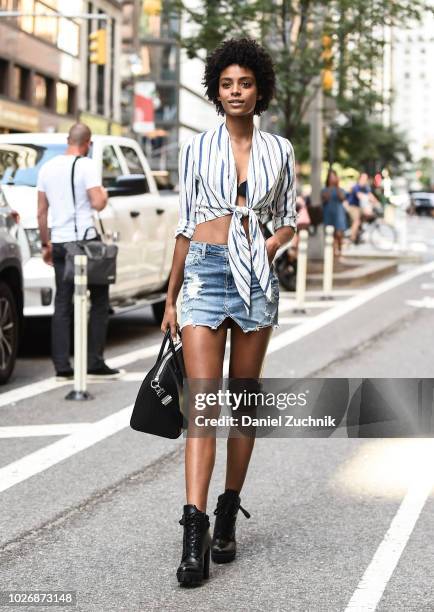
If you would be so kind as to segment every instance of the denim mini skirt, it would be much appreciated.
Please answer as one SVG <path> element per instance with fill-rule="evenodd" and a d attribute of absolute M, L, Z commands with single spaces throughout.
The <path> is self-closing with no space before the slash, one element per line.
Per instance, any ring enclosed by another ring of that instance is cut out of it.
<path fill-rule="evenodd" d="M 249 315 L 237 290 L 230 266 L 229 259 L 228 246 L 195 241 L 191 241 L 189 249 L 185 262 L 180 328 L 189 325 L 204 325 L 216 330 L 227 317 L 234 320 L 244 332 L 254 331 L 269 326 L 278 327 L 279 282 L 272 265 L 271 285 L 272 289 L 272 301 L 268 300 L 260 286 L 253 269 L 251 279 L 251 302 Z"/>

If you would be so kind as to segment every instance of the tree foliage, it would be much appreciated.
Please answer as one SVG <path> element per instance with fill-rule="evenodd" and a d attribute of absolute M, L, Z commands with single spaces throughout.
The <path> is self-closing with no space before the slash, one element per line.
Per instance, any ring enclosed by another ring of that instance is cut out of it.
<path fill-rule="evenodd" d="M 195 33 L 180 40 L 190 57 L 202 57 L 224 39 L 251 35 L 258 40 L 271 52 L 275 64 L 277 80 L 276 100 L 272 112 L 279 116 L 279 131 L 285 136 L 297 142 L 303 134 L 309 104 L 321 83 L 320 75 L 326 64 L 322 51 L 323 35 L 331 36 L 333 53 L 332 64 L 335 82 L 331 96 L 337 109 L 346 114 L 355 122 L 374 118 L 385 102 L 379 82 L 388 27 L 396 25 L 400 27 L 420 21 L 427 11 L 433 11 L 433 1 L 422 0 L 330 0 L 326 3 L 314 0 L 197 0 L 195 9 L 190 8 L 190 0 L 168 0 L 176 11 L 182 12 Z"/>
<path fill-rule="evenodd" d="M 412 158 L 404 135 L 395 128 L 387 127 L 380 123 L 366 120 L 362 115 L 354 120 L 350 126 L 338 131 L 336 146 L 336 161 L 345 166 L 351 165 L 359 170 L 363 170 L 372 175 L 386 167 L 399 173 L 403 164 Z"/>

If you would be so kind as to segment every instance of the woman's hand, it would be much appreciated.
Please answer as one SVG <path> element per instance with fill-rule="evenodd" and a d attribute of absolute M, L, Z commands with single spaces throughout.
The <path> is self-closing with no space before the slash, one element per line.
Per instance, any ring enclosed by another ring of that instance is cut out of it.
<path fill-rule="evenodd" d="M 271 264 L 280 245 L 275 236 L 274 235 L 272 236 L 266 240 L 266 245 L 269 265 L 272 265 Z"/>
<path fill-rule="evenodd" d="M 166 305 L 162 323 L 161 326 L 161 330 L 164 334 L 169 326 L 171 333 L 171 335 L 174 341 L 177 339 L 177 314 L 176 305 L 169 304 L 168 305 L 166 301 Z"/>

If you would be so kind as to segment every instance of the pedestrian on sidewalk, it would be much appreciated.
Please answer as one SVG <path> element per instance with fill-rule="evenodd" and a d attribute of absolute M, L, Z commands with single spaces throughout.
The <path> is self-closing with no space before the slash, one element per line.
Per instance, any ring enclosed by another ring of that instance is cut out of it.
<path fill-rule="evenodd" d="M 225 40 L 206 60 L 204 83 L 207 97 L 226 120 L 215 128 L 194 136 L 185 143 L 180 154 L 180 217 L 162 327 L 163 332 L 169 327 L 176 338 L 177 324 L 176 300 L 183 284 L 181 319 L 183 354 L 188 382 L 208 392 L 216 390 L 222 378 L 227 331 L 232 330 L 229 369 L 229 392 L 244 388 L 243 380 L 250 389 L 257 390 L 270 336 L 278 321 L 279 283 L 272 263 L 278 247 L 292 239 L 296 228 L 294 155 L 292 146 L 286 138 L 260 131 L 252 119 L 267 109 L 275 90 L 275 75 L 271 57 L 253 39 Z M 255 438 L 254 431 L 240 433 L 236 426 L 230 427 L 227 448 L 225 490 L 219 497 L 215 512 L 216 518 L 212 541 L 209 534 L 209 518 L 206 512 L 209 486 L 215 460 L 216 447 L 215 430 L 211 427 L 209 436 L 201 433 L 193 418 L 196 414 L 190 402 L 185 456 L 186 498 L 181 523 L 184 527 L 183 554 L 176 576 L 181 585 L 199 583 L 208 576 L 210 551 L 214 563 L 224 563 L 234 560 L 236 553 L 235 524 L 239 508 L 248 516 L 240 504 L 240 494 L 247 472 Z M 272 213 L 274 234 L 265 241 L 260 223 Z M 211 408 L 211 398 L 205 414 L 219 414 L 219 408 Z"/>
<path fill-rule="evenodd" d="M 82 240 L 88 228 L 94 228 L 93 211 L 100 211 L 105 208 L 108 198 L 107 192 L 101 183 L 101 179 L 95 161 L 87 156 L 91 146 L 91 131 L 85 124 L 75 123 L 69 131 L 65 154 L 55 156 L 43 165 L 39 173 L 38 182 L 38 223 L 42 248 L 43 261 L 50 265 L 54 265 L 56 289 L 54 313 L 52 320 L 52 357 L 58 380 L 73 379 L 74 372 L 70 364 L 70 343 L 74 286 L 74 282 L 64 280 L 65 260 L 66 255 L 65 244 L 71 242 Z M 103 357 L 109 313 L 109 285 L 89 285 L 91 305 L 88 336 L 88 373 L 90 377 L 115 378 L 119 375 L 119 370 L 111 369 L 105 362 Z M 51 219 L 51 240 L 48 228 L 48 211 Z M 98 232 L 88 232 L 89 239 L 94 239 Z"/>
<path fill-rule="evenodd" d="M 348 196 L 348 205 L 347 209 L 351 219 L 351 241 L 356 244 L 359 242 L 359 234 L 361 226 L 363 220 L 372 218 L 373 212 L 373 207 L 379 202 L 372 193 L 369 183 L 369 176 L 366 172 L 362 172 L 359 177 L 357 182 L 352 188 Z"/>
<path fill-rule="evenodd" d="M 344 232 L 347 226 L 344 204 L 346 197 L 345 191 L 339 187 L 339 178 L 337 174 L 334 170 L 329 170 L 326 181 L 325 188 L 322 189 L 321 194 L 323 209 L 323 221 L 324 227 L 330 225 L 334 227 L 334 253 L 336 257 L 340 257 L 342 250 L 342 244 Z"/>

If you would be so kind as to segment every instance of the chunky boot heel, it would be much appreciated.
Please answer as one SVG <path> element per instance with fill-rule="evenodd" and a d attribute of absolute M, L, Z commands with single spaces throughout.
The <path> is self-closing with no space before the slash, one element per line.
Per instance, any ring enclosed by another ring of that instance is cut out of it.
<path fill-rule="evenodd" d="M 217 506 L 214 512 L 216 516 L 211 551 L 211 557 L 214 563 L 227 563 L 233 561 L 236 555 L 236 550 L 235 527 L 238 510 L 240 509 L 247 518 L 250 518 L 250 514 L 240 505 L 240 498 L 237 491 L 226 489 L 225 493 L 219 496 Z"/>
<path fill-rule="evenodd" d="M 179 523 L 184 526 L 182 559 L 177 571 L 177 578 L 179 583 L 183 586 L 195 586 L 201 584 L 202 580 L 209 578 L 209 569 L 210 549 L 211 539 L 209 531 L 209 516 L 198 510 L 196 505 L 184 505 L 184 513 Z"/>

